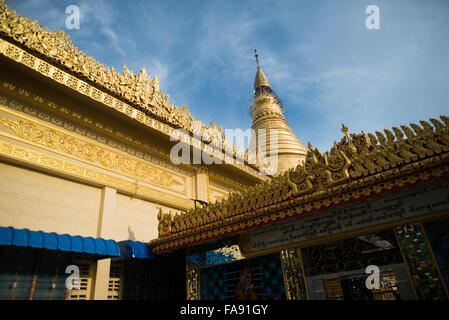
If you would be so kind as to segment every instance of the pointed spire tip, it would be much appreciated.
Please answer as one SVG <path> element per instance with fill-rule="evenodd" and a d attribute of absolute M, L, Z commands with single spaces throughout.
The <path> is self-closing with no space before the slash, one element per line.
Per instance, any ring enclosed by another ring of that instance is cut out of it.
<path fill-rule="evenodd" d="M 259 63 L 258 56 L 256 48 L 255 47 L 254 51 L 257 64 L 258 67 L 259 65 Z"/>

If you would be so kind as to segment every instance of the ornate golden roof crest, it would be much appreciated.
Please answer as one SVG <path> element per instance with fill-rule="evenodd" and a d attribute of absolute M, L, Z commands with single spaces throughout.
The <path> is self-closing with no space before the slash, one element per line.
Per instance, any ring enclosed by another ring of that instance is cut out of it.
<path fill-rule="evenodd" d="M 40 56 L 45 61 L 67 71 L 77 78 L 85 81 L 100 90 L 126 102 L 145 114 L 182 129 L 193 132 L 195 123 L 199 123 L 202 132 L 212 128 L 212 125 L 207 126 L 193 117 L 186 106 L 178 107 L 171 104 L 169 100 L 169 95 L 161 91 L 160 82 L 157 76 L 153 79 L 148 75 L 146 70 L 142 69 L 138 75 L 129 70 L 125 64 L 122 73 L 97 61 L 93 57 L 88 56 L 72 43 L 69 36 L 63 31 L 50 31 L 45 27 L 40 26 L 37 20 L 33 21 L 29 18 L 24 18 L 11 9 L 4 0 L 0 0 L 0 37 L 11 43 L 20 46 L 29 53 Z M 218 138 L 222 145 L 229 143 L 221 130 Z M 245 162 L 255 168 L 259 168 L 259 163 L 249 163 L 247 151 L 245 154 Z M 233 147 L 233 157 L 238 151 L 238 147 L 231 143 Z"/>
<path fill-rule="evenodd" d="M 84 53 L 72 43 L 68 34 L 61 30 L 51 31 L 39 25 L 38 21 L 20 16 L 7 5 L 4 0 L 0 0 L 0 34 L 43 56 L 50 62 L 63 66 L 69 71 L 82 78 L 87 80 L 117 96 L 124 98 L 143 110 L 183 128 L 191 130 L 193 118 L 186 107 L 180 108 L 169 103 L 169 95 L 160 90 L 160 83 L 157 77 L 153 79 L 147 74 L 144 67 L 137 76 L 125 65 L 122 73 L 117 72 L 113 67 L 110 68 Z"/>
<path fill-rule="evenodd" d="M 400 129 L 393 127 L 394 135 L 390 130 L 384 129 L 385 135 L 376 130 L 376 136 L 372 134 L 349 134 L 346 126 L 342 126 L 343 137 L 339 143 L 335 143 L 331 150 L 323 154 L 309 143 L 306 162 L 269 180 L 249 188 L 242 192 L 231 192 L 227 200 L 218 201 L 198 210 L 191 209 L 188 213 L 174 217 L 171 236 L 161 233 L 159 239 L 154 241 L 157 252 L 186 244 L 190 241 L 215 237 L 286 218 L 296 216 L 343 202 L 378 193 L 408 184 L 449 173 L 449 117 L 440 116 L 441 121 L 436 119 L 429 119 L 433 126 L 425 121 L 420 121 L 421 126 L 413 123 Z M 186 223 L 179 229 L 179 221 L 185 221 L 184 215 L 188 216 L 190 220 L 195 226 L 195 231 Z"/>

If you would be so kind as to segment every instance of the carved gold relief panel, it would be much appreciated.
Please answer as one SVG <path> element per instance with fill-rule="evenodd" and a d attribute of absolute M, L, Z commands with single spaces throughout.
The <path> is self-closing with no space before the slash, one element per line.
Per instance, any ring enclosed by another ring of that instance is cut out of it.
<path fill-rule="evenodd" d="M 171 194 L 167 192 L 163 192 L 134 182 L 116 177 L 97 170 L 88 168 L 60 159 L 29 149 L 0 140 L 0 156 L 6 156 L 6 157 L 19 160 L 28 164 L 35 165 L 45 169 L 50 169 L 58 173 L 67 174 L 79 179 L 92 181 L 99 184 L 109 186 L 115 188 L 119 191 L 130 194 L 159 203 L 164 204 L 185 210 L 192 207 L 192 201 Z"/>
<path fill-rule="evenodd" d="M 226 192 L 217 188 L 216 188 L 209 186 L 209 201 L 212 203 L 216 201 L 220 201 L 224 199 L 227 199 L 228 195 L 228 192 Z"/>
<path fill-rule="evenodd" d="M 159 84 L 155 92 L 159 94 L 155 96 L 157 108 L 148 108 L 149 105 L 144 107 L 144 109 L 169 122 L 171 125 L 159 121 L 126 103 L 104 92 L 102 92 L 84 81 L 78 79 L 64 71 L 40 59 L 29 54 L 17 46 L 0 38 L 0 53 L 9 58 L 27 66 L 48 77 L 72 89 L 128 116 L 144 124 L 169 136 L 175 128 L 181 127 L 191 130 L 193 126 L 193 118 L 188 111 L 187 107 L 179 108 L 163 101 L 168 95 L 162 94 L 159 89 Z M 251 166 L 245 165 L 233 164 L 238 168 L 265 181 L 265 176 Z M 181 134 L 184 142 L 193 145 L 196 140 L 187 135 Z M 202 130 L 218 129 L 213 122 L 209 127 L 202 124 Z M 208 152 L 205 150 L 211 147 L 206 144 L 200 142 L 203 152 Z M 126 67 L 124 75 L 128 77 L 131 75 Z M 125 94 L 126 100 L 130 101 L 130 97 Z M 117 78 L 113 83 L 120 82 Z M 131 76 L 137 80 L 137 75 Z M 131 81 L 129 78 L 126 82 Z M 70 63 L 71 67 L 74 64 Z M 103 73 L 97 71 L 96 73 Z M 257 167 L 259 165 L 252 165 Z"/>
<path fill-rule="evenodd" d="M 15 139 L 95 166 L 144 182 L 177 192 L 185 195 L 187 191 L 187 178 L 183 176 L 158 167 L 150 163 L 85 138 L 66 131 L 49 124 L 15 112 L 3 106 L 0 106 L 0 135 Z"/>
<path fill-rule="evenodd" d="M 33 117 L 82 136 L 98 142 L 102 145 L 107 145 L 112 148 L 125 152 L 129 155 L 134 156 L 158 166 L 177 173 L 183 176 L 188 176 L 192 175 L 192 171 L 182 166 L 171 164 L 170 157 L 159 149 L 142 140 L 128 134 L 119 127 L 112 127 L 109 125 L 101 123 L 85 115 L 73 110 L 68 107 L 57 104 L 50 100 L 16 86 L 8 82 L 3 82 L 0 86 L 0 90 L 6 89 L 7 96 L 0 94 L 0 105 L 6 106 L 10 109 L 21 114 L 29 115 Z M 12 94 L 14 97 L 18 92 L 25 99 L 31 97 L 38 105 L 32 107 L 8 95 Z M 86 126 L 95 125 L 103 134 L 75 124 L 78 120 L 82 120 Z M 46 110 L 48 106 L 58 114 L 63 114 L 70 117 L 72 121 L 68 121 Z M 123 138 L 131 144 L 129 146 L 122 143 Z M 131 147 L 131 145 L 142 147 L 145 151 Z M 44 110 L 40 109 L 39 104 L 43 104 Z M 112 140 L 109 135 L 113 136 Z"/>

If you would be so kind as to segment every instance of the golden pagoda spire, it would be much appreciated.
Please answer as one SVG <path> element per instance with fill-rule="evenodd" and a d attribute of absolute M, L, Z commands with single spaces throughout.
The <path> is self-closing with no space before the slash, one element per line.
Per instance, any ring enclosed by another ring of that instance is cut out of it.
<path fill-rule="evenodd" d="M 272 88 L 266 76 L 260 66 L 257 51 L 254 49 L 257 65 L 257 70 L 254 82 L 254 99 L 251 108 L 251 112 L 253 120 L 252 127 L 255 131 L 256 135 L 258 134 L 258 129 L 264 129 L 266 133 L 265 141 L 257 141 L 254 137 L 249 145 L 256 146 L 266 152 L 266 156 L 277 154 L 278 166 L 277 174 L 289 169 L 296 167 L 299 163 L 304 162 L 307 152 L 306 147 L 302 144 L 291 130 L 282 112 L 282 103 Z M 270 146 L 269 136 L 271 130 L 277 130 L 277 145 Z"/>
<path fill-rule="evenodd" d="M 255 90 L 262 87 L 266 87 L 270 88 L 270 84 L 267 77 L 266 76 L 260 67 L 258 56 L 256 49 L 254 49 L 256 61 L 257 63 L 257 71 L 256 76 L 254 82 L 254 90 Z"/>

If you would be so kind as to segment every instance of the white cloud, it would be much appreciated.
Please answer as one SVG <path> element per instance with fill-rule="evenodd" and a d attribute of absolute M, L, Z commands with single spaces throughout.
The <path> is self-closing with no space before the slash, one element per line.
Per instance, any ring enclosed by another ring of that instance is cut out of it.
<path fill-rule="evenodd" d="M 120 28 L 116 22 L 118 15 L 115 8 L 108 2 L 103 0 L 89 1 L 80 1 L 78 5 L 80 9 L 81 23 L 80 32 L 78 34 L 90 39 L 91 39 L 89 45 L 93 48 L 98 47 L 98 44 L 95 38 L 96 33 L 104 35 L 108 41 L 102 44 L 102 47 L 106 46 L 110 47 L 120 55 L 122 59 L 127 57 L 127 51 L 131 49 L 134 45 L 133 41 L 128 37 L 125 36 L 120 33 Z"/>
<path fill-rule="evenodd" d="M 394 1 L 377 0 L 381 13 L 381 29 L 377 32 L 367 31 L 364 24 L 366 1 L 279 2 L 275 5 L 259 0 L 251 3 L 238 1 L 222 2 L 135 2 L 131 5 L 100 0 L 94 1 L 80 0 L 79 4 L 82 16 L 81 29 L 71 33 L 82 44 L 79 49 L 91 52 L 99 62 L 105 59 L 120 70 L 124 63 L 137 73 L 143 66 L 152 77 L 157 75 L 161 80 L 161 88 L 170 95 L 171 102 L 177 105 L 188 105 L 193 115 L 206 123 L 213 121 L 224 127 L 249 127 L 252 123 L 247 111 L 252 95 L 252 84 L 256 70 L 253 49 L 257 47 L 262 66 L 273 87 L 285 104 L 285 115 L 293 130 L 305 144 L 308 140 L 321 149 L 328 149 L 334 140 L 342 136 L 339 130 L 343 121 L 353 132 L 377 130 L 445 113 L 448 99 L 449 67 L 447 60 L 449 49 L 447 38 L 449 7 L 444 2 Z M 54 1 L 37 0 L 42 6 L 35 6 L 33 1 L 24 1 L 21 5 L 29 10 L 42 11 L 38 15 L 56 21 L 58 9 Z"/>

